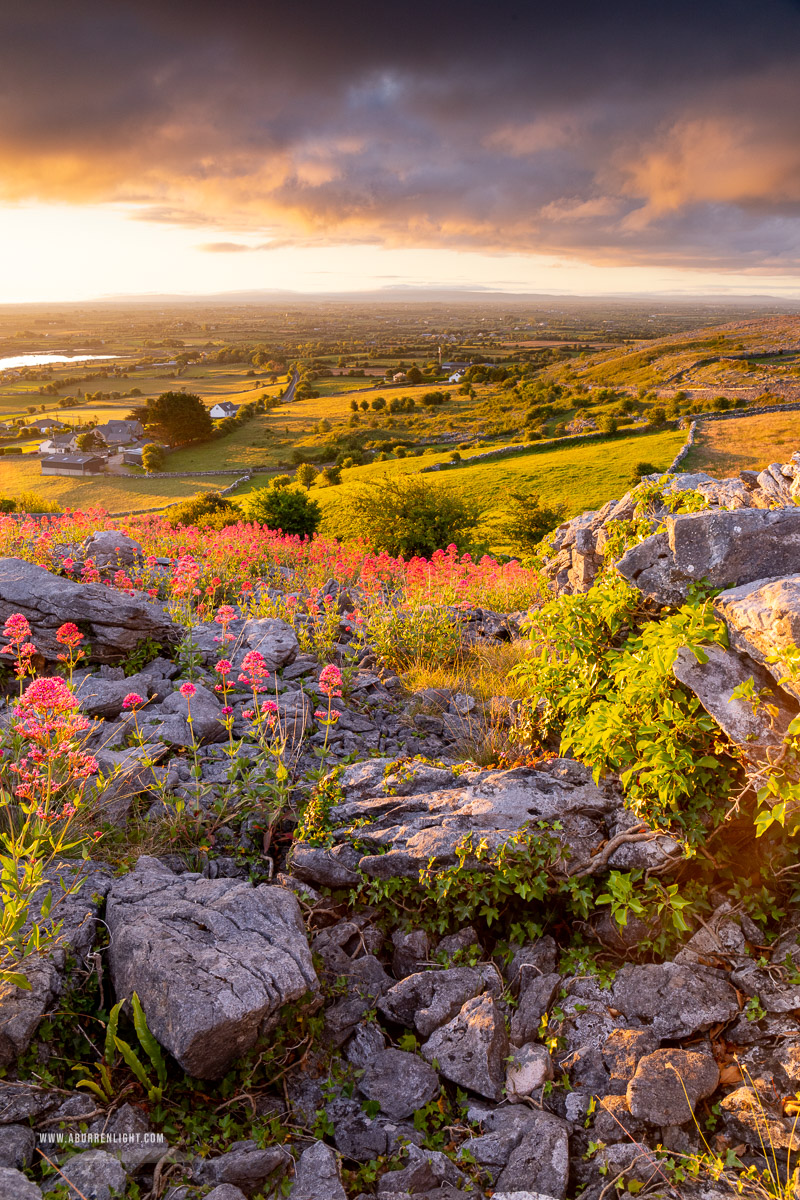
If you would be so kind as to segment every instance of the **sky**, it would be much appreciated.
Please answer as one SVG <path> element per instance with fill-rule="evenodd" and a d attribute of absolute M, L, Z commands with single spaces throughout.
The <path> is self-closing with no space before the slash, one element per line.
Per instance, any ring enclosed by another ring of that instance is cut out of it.
<path fill-rule="evenodd" d="M 651 293 L 800 295 L 800 0 L 670 0 L 670 4 L 553 0 L 408 0 L 401 5 L 326 0 L 246 0 L 25 0 L 0 14 L 0 302 L 72 300 L 131 294 L 202 294 L 269 289 L 324 293 L 409 286 L 574 294 Z"/>

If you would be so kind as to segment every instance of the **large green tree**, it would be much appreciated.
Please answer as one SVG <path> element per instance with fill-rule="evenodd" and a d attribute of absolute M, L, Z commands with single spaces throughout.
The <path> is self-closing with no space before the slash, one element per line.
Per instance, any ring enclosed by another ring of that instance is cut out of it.
<path fill-rule="evenodd" d="M 182 445 L 190 442 L 207 440 L 212 432 L 213 424 L 208 410 L 200 397 L 196 394 L 172 391 L 163 393 L 155 398 L 149 398 L 144 406 L 135 408 L 130 415 L 141 422 L 149 432 L 170 446 Z"/>

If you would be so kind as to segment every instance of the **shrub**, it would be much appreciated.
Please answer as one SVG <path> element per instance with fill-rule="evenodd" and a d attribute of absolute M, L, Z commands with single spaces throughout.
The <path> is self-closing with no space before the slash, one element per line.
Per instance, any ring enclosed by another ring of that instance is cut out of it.
<path fill-rule="evenodd" d="M 223 528 L 227 525 L 234 524 L 242 518 L 238 508 L 218 492 L 208 491 L 199 494 L 187 500 L 169 507 L 164 514 L 171 525 L 196 526 L 200 528 Z"/>
<path fill-rule="evenodd" d="M 308 488 L 315 479 L 318 473 L 315 467 L 309 463 L 303 463 L 298 467 L 295 478 L 297 482 L 303 487 Z"/>
<path fill-rule="evenodd" d="M 598 429 L 602 432 L 608 434 L 614 434 L 617 430 L 617 419 L 609 414 L 603 414 L 598 417 L 597 421 Z"/>
<path fill-rule="evenodd" d="M 635 464 L 632 470 L 630 481 L 633 485 L 638 484 L 644 476 L 649 475 L 658 474 L 658 468 L 651 463 L 646 461 L 640 461 Z"/>
<path fill-rule="evenodd" d="M 337 466 L 328 466 L 321 471 L 317 478 L 317 483 L 322 486 L 331 486 L 341 484 L 341 467 Z"/>
<path fill-rule="evenodd" d="M 524 485 L 509 492 L 504 514 L 497 530 L 518 554 L 531 553 L 545 535 L 563 521 L 566 508 L 562 505 L 544 505 L 538 492 Z"/>
<path fill-rule="evenodd" d="M 351 502 L 357 530 L 375 550 L 385 551 L 394 556 L 412 557 L 416 555 L 429 557 L 437 550 L 454 543 L 460 551 L 469 545 L 472 534 L 480 518 L 479 510 L 458 494 L 413 477 L 384 478 L 364 484 Z"/>
<path fill-rule="evenodd" d="M 145 471 L 149 473 L 163 470 L 165 462 L 165 456 L 163 447 L 155 443 L 148 443 L 143 447 L 142 454 L 142 465 Z"/>
<path fill-rule="evenodd" d="M 304 488 L 294 485 L 274 486 L 255 489 L 242 498 L 241 507 L 246 518 L 288 535 L 304 537 L 311 537 L 318 530 L 321 519 L 321 509 L 315 500 L 311 499 Z"/>

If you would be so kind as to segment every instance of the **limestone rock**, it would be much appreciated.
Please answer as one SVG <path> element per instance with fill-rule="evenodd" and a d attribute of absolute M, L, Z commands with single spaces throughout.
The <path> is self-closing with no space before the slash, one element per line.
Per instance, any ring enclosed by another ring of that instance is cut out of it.
<path fill-rule="evenodd" d="M 79 1200 L 89 1194 L 96 1200 L 111 1200 L 115 1196 L 123 1194 L 126 1182 L 126 1173 L 117 1157 L 102 1150 L 91 1150 L 76 1155 L 60 1166 L 61 1175 L 53 1177 L 45 1184 L 44 1191 L 45 1196 L 64 1184 L 65 1180 L 71 1185 L 68 1189 L 69 1200 Z"/>
<path fill-rule="evenodd" d="M 553 760 L 545 771 L 526 768 L 458 774 L 424 764 L 412 764 L 398 777 L 379 775 L 374 766 L 361 774 L 352 799 L 346 773 L 341 777 L 347 799 L 329 811 L 337 843 L 357 842 L 368 847 L 357 862 L 359 871 L 378 878 L 404 877 L 417 878 L 420 867 L 452 865 L 457 861 L 456 849 L 469 833 L 497 848 L 527 825 L 542 821 L 559 825 L 553 833 L 573 862 L 587 858 L 607 833 L 603 819 L 621 803 L 592 782 L 590 772 L 571 760 Z M 310 883 L 323 882 L 314 869 L 327 870 L 327 858 L 301 844 L 293 853 L 293 871 Z M 365 783 L 375 785 L 374 794 L 364 797 Z"/>
<path fill-rule="evenodd" d="M 800 1136 L 792 1131 L 791 1123 L 785 1123 L 773 1109 L 769 1101 L 762 1097 L 752 1088 L 743 1086 L 730 1093 L 720 1101 L 720 1109 L 726 1131 L 749 1146 L 757 1149 L 763 1146 L 771 1147 L 777 1150 L 800 1150 Z"/>
<path fill-rule="evenodd" d="M 519 1103 L 531 1096 L 549 1080 L 553 1079 L 553 1067 L 549 1052 L 545 1046 L 534 1043 L 529 1043 L 514 1051 L 506 1071 L 506 1095 L 511 1103 Z"/>
<path fill-rule="evenodd" d="M 437 1029 L 421 1048 L 421 1052 L 429 1061 L 436 1060 L 441 1074 L 449 1080 L 490 1099 L 497 1100 L 501 1099 L 505 1076 L 505 1062 L 509 1048 L 503 1017 L 494 999 L 487 994 L 467 1001 L 454 1019 Z"/>
<path fill-rule="evenodd" d="M 288 889 L 263 885 L 256 887 L 230 878 L 204 879 L 189 875 L 177 876 L 155 859 L 142 856 L 133 872 L 116 881 L 109 895 L 107 917 L 110 932 L 109 963 L 117 996 L 128 998 L 137 991 L 153 1033 L 189 1074 L 210 1079 L 221 1077 L 232 1062 L 251 1048 L 264 1025 L 283 1005 L 318 987 L 298 902 Z"/>
<path fill-rule="evenodd" d="M 0 1167 L 11 1167 L 23 1169 L 30 1165 L 34 1156 L 36 1144 L 36 1138 L 32 1129 L 27 1126 L 16 1124 L 0 1126 Z"/>
<path fill-rule="evenodd" d="M 395 1049 L 388 1049 L 377 1055 L 367 1067 L 359 1085 L 360 1090 L 367 1098 L 378 1102 L 382 1112 L 391 1118 L 398 1120 L 410 1116 L 434 1098 L 439 1093 L 439 1081 L 435 1071 L 416 1055 Z"/>
<path fill-rule="evenodd" d="M 38 1186 L 28 1179 L 18 1169 L 6 1167 L 0 1167 L 0 1200 L 42 1200 L 42 1193 Z"/>
<path fill-rule="evenodd" d="M 158 605 L 99 584 L 80 584 L 52 573 L 43 568 L 15 558 L 2 558 L 0 562 L 0 626 L 12 613 L 21 612 L 28 620 L 32 630 L 32 639 L 46 659 L 56 662 L 63 648 L 55 639 L 56 630 L 66 622 L 73 622 L 88 629 L 88 661 L 113 662 L 122 659 L 147 639 L 166 648 L 177 645 L 181 630 Z"/>
<path fill-rule="evenodd" d="M 678 1049 L 663 1049 L 641 1058 L 627 1089 L 628 1106 L 633 1115 L 656 1125 L 679 1125 L 691 1119 L 697 1103 L 714 1092 L 719 1082 L 719 1070 L 714 1060 L 707 1055 Z"/>
<path fill-rule="evenodd" d="M 497 974 L 491 967 L 477 968 L 462 967 L 438 971 L 434 970 L 411 975 L 388 990 L 378 1002 L 378 1010 L 389 1019 L 414 1029 L 426 1039 L 439 1027 L 454 1018 L 466 1001 L 486 990 L 499 994 L 500 988 Z"/>
<path fill-rule="evenodd" d="M 708 1030 L 715 1024 L 733 1019 L 739 1011 L 735 990 L 722 974 L 702 967 L 667 962 L 662 964 L 626 965 L 617 975 L 612 994 L 614 1007 L 622 1013 L 630 1024 L 649 1029 L 659 1038 L 680 1038 Z"/>
<path fill-rule="evenodd" d="M 498 1178 L 496 1195 L 534 1188 L 546 1196 L 561 1200 L 565 1197 L 569 1175 L 569 1156 L 568 1127 L 565 1121 L 545 1111 L 538 1111 L 534 1129 L 526 1135 L 512 1152 L 506 1165 Z"/>
<path fill-rule="evenodd" d="M 91 559 L 98 569 L 112 567 L 117 569 L 130 566 L 143 560 L 144 552 L 142 545 L 119 530 L 100 530 L 92 533 L 83 543 L 82 551 L 85 559 Z"/>
<path fill-rule="evenodd" d="M 288 1151 L 280 1147 L 259 1148 L 254 1141 L 243 1141 L 232 1146 L 228 1152 L 213 1158 L 194 1160 L 192 1174 L 195 1182 L 202 1185 L 228 1184 L 238 1187 L 247 1197 L 260 1190 L 273 1174 L 286 1169 L 291 1161 Z"/>
<path fill-rule="evenodd" d="M 430 956 L 430 939 L 427 933 L 422 929 L 406 931 L 396 930 L 391 937 L 394 948 L 392 960 L 392 970 L 396 979 L 401 980 L 422 970 L 425 966 Z"/>
<path fill-rule="evenodd" d="M 724 619 L 728 628 L 731 645 L 764 665 L 784 689 L 800 700 L 800 678 L 783 660 L 772 663 L 766 661 L 771 655 L 779 656 L 789 648 L 800 643 L 800 574 L 793 574 L 786 578 L 765 579 L 721 592 L 714 602 L 715 612 Z"/>
<path fill-rule="evenodd" d="M 686 598 L 690 584 L 705 580 L 713 586 L 730 588 L 773 577 L 791 575 L 800 571 L 800 508 L 783 508 L 774 510 L 742 509 L 732 512 L 720 510 L 666 517 L 666 533 L 653 535 L 624 554 L 616 566 L 619 573 L 647 596 L 662 604 L 680 604 Z"/>
<path fill-rule="evenodd" d="M 299 651 L 299 645 L 292 625 L 278 618 L 252 618 L 247 620 L 237 619 L 230 623 L 227 632 L 233 635 L 234 641 L 225 643 L 221 641 L 222 627 L 214 621 L 193 627 L 187 638 L 187 643 L 200 654 L 205 665 L 211 667 L 222 658 L 230 659 L 238 675 L 245 653 L 255 650 L 263 656 L 267 670 L 273 672 L 285 665 L 293 663 Z"/>
<path fill-rule="evenodd" d="M 302 1152 L 297 1164 L 294 1183 L 289 1195 L 291 1200 L 319 1200 L 323 1197 L 327 1200 L 348 1200 L 342 1184 L 338 1157 L 335 1152 L 322 1141 L 318 1141 Z"/>
<path fill-rule="evenodd" d="M 775 688 L 772 677 L 754 661 L 718 645 L 709 645 L 701 649 L 706 662 L 700 662 L 688 646 L 678 650 L 673 668 L 674 677 L 696 695 L 707 712 L 714 718 L 731 741 L 752 756 L 764 757 L 766 748 L 780 745 L 795 714 L 794 706 L 789 707 L 786 697 Z M 732 699 L 734 689 L 749 681 L 753 681 L 754 695 L 764 694 L 764 703 L 755 706 L 744 699 Z M 774 714 L 767 712 L 767 704 L 776 710 Z"/>
<path fill-rule="evenodd" d="M 518 1006 L 514 1011 L 511 1019 L 510 1040 L 513 1046 L 520 1046 L 536 1037 L 543 1014 L 548 1011 L 562 982 L 562 978 L 556 971 L 531 979 L 521 992 Z M 521 978 L 526 978 L 524 973 Z"/>

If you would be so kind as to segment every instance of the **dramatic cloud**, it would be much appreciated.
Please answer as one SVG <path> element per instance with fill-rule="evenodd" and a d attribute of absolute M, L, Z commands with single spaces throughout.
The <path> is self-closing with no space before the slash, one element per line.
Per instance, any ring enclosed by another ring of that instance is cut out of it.
<path fill-rule="evenodd" d="M 213 253 L 239 253 L 287 244 L 376 243 L 572 255 L 596 263 L 645 263 L 792 274 L 800 263 L 800 8 L 789 0 L 595 4 L 468 0 L 384 6 L 350 1 L 293 5 L 172 1 L 28 0 L 6 14 L 0 42 L 0 196 L 12 201 L 123 202 L 140 219 L 239 234 L 250 241 L 208 240 L 201 248 Z"/>

